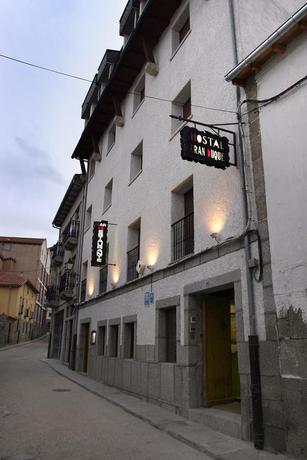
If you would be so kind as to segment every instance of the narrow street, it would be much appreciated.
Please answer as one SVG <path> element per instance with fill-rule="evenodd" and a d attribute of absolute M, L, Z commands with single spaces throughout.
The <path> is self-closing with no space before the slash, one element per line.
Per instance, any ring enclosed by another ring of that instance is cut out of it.
<path fill-rule="evenodd" d="M 47 341 L 42 340 L 7 350 L 0 351 L 0 460 L 72 459 L 76 460 L 113 459 L 186 459 L 193 460 L 210 458 L 175 439 L 102 399 L 90 393 L 74 383 L 59 375 L 39 359 L 47 357 Z"/>

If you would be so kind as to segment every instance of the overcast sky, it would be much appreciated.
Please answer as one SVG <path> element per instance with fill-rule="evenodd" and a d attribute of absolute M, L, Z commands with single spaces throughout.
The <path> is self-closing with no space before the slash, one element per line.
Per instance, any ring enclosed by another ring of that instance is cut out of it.
<path fill-rule="evenodd" d="M 52 228 L 52 221 L 73 174 L 80 171 L 79 162 L 70 158 L 83 129 L 84 124 L 80 116 L 82 103 L 89 87 L 88 83 L 35 69 L 0 57 L 0 146 L 0 235 L 11 236 L 45 237 L 51 246 L 56 240 L 59 232 Z M 0 0 L 0 54 L 7 55 L 23 60 L 86 78 L 92 79 L 107 48 L 120 49 L 122 44 L 118 24 L 127 0 Z"/>

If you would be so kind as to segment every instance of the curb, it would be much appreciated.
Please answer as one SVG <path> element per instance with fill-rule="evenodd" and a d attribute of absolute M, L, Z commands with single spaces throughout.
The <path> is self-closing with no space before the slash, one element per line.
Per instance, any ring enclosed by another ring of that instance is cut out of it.
<path fill-rule="evenodd" d="M 23 342 L 17 343 L 19 344 L 14 344 L 3 347 L 0 347 L 0 352 L 5 351 L 11 350 L 11 349 L 23 346 L 28 345 L 35 342 L 43 339 L 47 337 L 48 335 L 48 333 L 47 333 L 42 336 L 36 338 L 29 341 Z"/>
<path fill-rule="evenodd" d="M 147 423 L 158 430 L 167 434 L 173 438 L 206 455 L 215 460 L 224 460 L 223 456 L 218 455 L 194 442 L 177 433 L 170 429 L 165 428 L 157 423 L 153 422 L 150 418 L 140 414 L 128 408 L 124 405 L 115 401 L 113 399 L 94 390 L 72 378 L 66 375 L 50 363 L 49 363 L 47 359 L 40 359 L 40 361 L 46 364 L 59 375 L 76 384 L 80 387 L 94 395 L 99 397 L 114 405 L 115 406 L 120 408 L 127 413 L 134 416 L 142 421 Z M 124 391 L 120 393 L 125 394 Z"/>

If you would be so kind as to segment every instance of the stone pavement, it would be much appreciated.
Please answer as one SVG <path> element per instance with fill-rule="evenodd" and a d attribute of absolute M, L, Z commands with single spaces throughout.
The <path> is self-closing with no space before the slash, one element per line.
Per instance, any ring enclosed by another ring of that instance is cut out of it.
<path fill-rule="evenodd" d="M 290 460 L 290 458 L 280 454 L 275 454 L 264 451 L 259 451 L 255 449 L 251 443 L 236 439 L 213 430 L 210 428 L 200 424 L 192 422 L 165 409 L 137 398 L 121 391 L 116 388 L 105 385 L 69 369 L 58 361 L 53 359 L 42 359 L 42 361 L 48 365 L 59 374 L 83 388 L 117 406 L 129 413 L 178 440 L 216 460 Z"/>

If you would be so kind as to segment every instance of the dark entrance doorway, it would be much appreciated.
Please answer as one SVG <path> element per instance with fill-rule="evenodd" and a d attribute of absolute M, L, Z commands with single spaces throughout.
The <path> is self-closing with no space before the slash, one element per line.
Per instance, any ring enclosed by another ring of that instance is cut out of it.
<path fill-rule="evenodd" d="M 53 341 L 52 358 L 56 359 L 60 359 L 60 358 L 62 339 L 63 324 L 64 318 L 64 310 L 61 311 L 55 314 L 54 325 L 54 337 Z"/>
<path fill-rule="evenodd" d="M 234 301 L 234 291 L 231 289 L 216 293 L 205 295 L 203 304 L 203 399 L 206 406 L 220 405 L 240 401 L 240 383 L 238 369 L 236 329 L 236 309 Z"/>
<path fill-rule="evenodd" d="M 88 362 L 89 342 L 89 332 L 90 324 L 88 323 L 84 323 L 86 324 L 81 324 L 81 347 L 82 355 L 81 366 L 81 370 L 82 372 L 87 373 L 88 367 Z"/>

